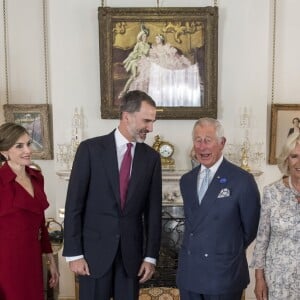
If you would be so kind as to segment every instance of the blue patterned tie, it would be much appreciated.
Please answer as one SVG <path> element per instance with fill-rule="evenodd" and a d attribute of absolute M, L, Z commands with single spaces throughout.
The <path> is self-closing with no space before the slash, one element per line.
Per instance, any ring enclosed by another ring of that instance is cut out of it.
<path fill-rule="evenodd" d="M 199 204 L 201 204 L 202 199 L 206 192 L 209 184 L 210 171 L 211 170 L 207 168 L 202 172 L 204 172 L 204 176 L 202 180 L 203 181 L 199 183 L 198 194 Z"/>

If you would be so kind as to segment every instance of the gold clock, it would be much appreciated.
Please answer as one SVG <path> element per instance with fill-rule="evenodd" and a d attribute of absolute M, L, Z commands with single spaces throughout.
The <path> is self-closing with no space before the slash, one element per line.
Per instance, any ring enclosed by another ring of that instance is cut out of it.
<path fill-rule="evenodd" d="M 166 141 L 161 140 L 159 135 L 155 136 L 155 142 L 154 142 L 152 147 L 157 151 L 159 152 L 161 158 L 162 168 L 162 169 L 171 170 L 175 169 L 175 161 L 172 157 L 174 153 L 174 146 L 170 143 Z"/>

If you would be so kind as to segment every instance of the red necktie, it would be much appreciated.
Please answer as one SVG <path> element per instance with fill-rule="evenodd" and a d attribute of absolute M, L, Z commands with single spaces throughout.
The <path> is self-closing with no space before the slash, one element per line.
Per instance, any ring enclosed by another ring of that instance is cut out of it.
<path fill-rule="evenodd" d="M 121 209 L 123 209 L 125 204 L 127 193 L 129 180 L 130 176 L 131 162 L 132 161 L 131 150 L 132 145 L 131 143 L 127 143 L 127 149 L 125 153 L 121 164 L 119 178 L 120 176 L 120 191 L 121 205 Z"/>

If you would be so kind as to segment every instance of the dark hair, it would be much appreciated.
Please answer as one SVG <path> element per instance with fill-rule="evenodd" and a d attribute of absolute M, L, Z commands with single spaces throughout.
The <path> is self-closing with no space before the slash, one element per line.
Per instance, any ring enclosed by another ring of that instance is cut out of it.
<path fill-rule="evenodd" d="M 145 102 L 154 107 L 156 107 L 156 104 L 152 97 L 150 96 L 146 93 L 142 91 L 138 90 L 132 90 L 134 91 L 130 91 L 124 95 L 121 99 L 120 110 L 120 117 L 121 119 L 122 115 L 123 112 L 127 112 L 131 113 L 140 111 L 141 106 L 142 102 Z"/>
<path fill-rule="evenodd" d="M 165 45 L 165 37 L 161 34 L 157 34 L 156 37 L 159 37 L 163 45 L 164 43 Z"/>
<path fill-rule="evenodd" d="M 6 151 L 10 149 L 22 135 L 26 134 L 30 135 L 29 134 L 25 128 L 19 124 L 13 123 L 7 122 L 9 123 L 5 123 L 0 126 L 0 151 Z M 5 161 L 6 159 L 1 153 L 0 156 L 0 161 Z"/>
<path fill-rule="evenodd" d="M 295 116 L 292 120 L 292 122 L 293 124 L 295 120 L 297 120 L 299 124 L 300 122 L 300 118 L 296 117 Z"/>

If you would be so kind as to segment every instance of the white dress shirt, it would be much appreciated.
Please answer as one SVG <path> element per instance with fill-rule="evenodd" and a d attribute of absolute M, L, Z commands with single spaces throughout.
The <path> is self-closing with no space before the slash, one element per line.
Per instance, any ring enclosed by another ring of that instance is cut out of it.
<path fill-rule="evenodd" d="M 223 160 L 223 154 L 219 159 L 213 166 L 209 168 L 210 172 L 209 178 L 209 182 L 211 182 L 212 179 L 217 171 Z M 205 173 L 204 170 L 207 169 L 202 163 L 198 175 L 198 187 L 200 186 L 204 178 Z"/>

